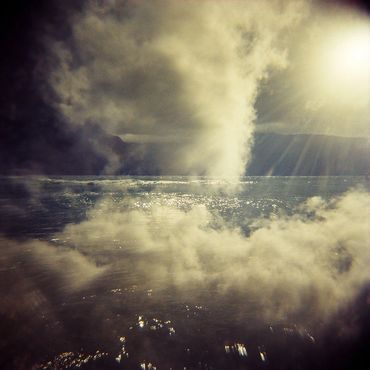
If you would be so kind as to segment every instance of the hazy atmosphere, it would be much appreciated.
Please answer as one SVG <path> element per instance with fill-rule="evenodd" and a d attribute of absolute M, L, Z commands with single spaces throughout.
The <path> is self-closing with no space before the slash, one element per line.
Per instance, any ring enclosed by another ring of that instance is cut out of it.
<path fill-rule="evenodd" d="M 0 291 L 1 369 L 350 369 L 366 369 L 368 361 L 370 230 L 369 195 L 370 24 L 368 7 L 362 1 L 256 0 L 150 0 L 16 1 L 11 2 L 1 16 L 0 183 Z"/>
<path fill-rule="evenodd" d="M 236 177 L 247 174 L 258 175 L 366 175 L 370 171 L 364 159 L 368 154 L 369 78 L 369 25 L 366 9 L 359 4 L 330 1 L 214 1 L 93 1 L 16 2 L 4 15 L 2 44 L 5 51 L 1 72 L 2 86 L 6 87 L 1 100 L 2 134 L 1 154 L 4 159 L 0 165 L 3 174 L 174 175 L 205 175 L 221 177 Z M 340 167 L 333 158 L 345 164 Z"/>

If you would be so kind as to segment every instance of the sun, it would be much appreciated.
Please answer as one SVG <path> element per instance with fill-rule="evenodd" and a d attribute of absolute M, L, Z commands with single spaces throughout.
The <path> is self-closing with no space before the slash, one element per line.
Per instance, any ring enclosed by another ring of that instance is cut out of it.
<path fill-rule="evenodd" d="M 313 12 L 304 24 L 294 40 L 291 47 L 292 53 L 289 79 L 286 83 L 292 82 L 292 88 L 289 92 L 295 93 L 290 99 L 296 103 L 292 108 L 292 121 L 297 122 L 298 131 L 309 131 L 342 136 L 362 136 L 368 133 L 370 110 L 370 17 L 356 12 L 352 13 L 339 10 L 324 9 L 320 8 L 320 11 Z"/>
<path fill-rule="evenodd" d="M 348 27 L 340 28 L 322 40 L 316 58 L 316 80 L 319 81 L 319 86 L 321 93 L 332 99 L 342 103 L 345 101 L 349 102 L 353 99 L 357 100 L 367 98 L 369 93 L 370 79 L 370 28 L 368 24 L 362 25 L 355 27 Z"/>
<path fill-rule="evenodd" d="M 360 77 L 364 77 L 368 74 L 370 66 L 369 61 L 370 33 L 367 27 L 361 28 L 349 31 L 347 34 L 339 35 L 334 45 L 330 46 L 328 52 L 327 56 L 329 64 L 331 67 L 331 74 L 334 79 L 342 79 L 347 80 Z"/>

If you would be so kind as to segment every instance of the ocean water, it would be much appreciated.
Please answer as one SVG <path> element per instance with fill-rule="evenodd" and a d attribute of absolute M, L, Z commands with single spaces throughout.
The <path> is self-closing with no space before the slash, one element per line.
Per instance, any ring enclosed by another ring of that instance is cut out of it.
<path fill-rule="evenodd" d="M 357 284 L 356 292 L 346 302 L 341 291 L 331 298 L 329 284 L 320 290 L 315 285 L 326 279 L 340 280 L 362 256 L 348 253 L 344 240 L 357 240 L 350 230 L 335 249 L 336 271 L 316 280 L 309 277 L 319 274 L 310 264 L 321 252 L 307 252 L 306 248 L 319 249 L 322 238 L 315 239 L 315 231 L 336 236 L 329 219 L 343 210 L 344 218 L 348 214 L 346 206 L 338 207 L 337 213 L 329 213 L 335 199 L 351 192 L 368 193 L 366 177 L 246 177 L 234 182 L 200 177 L 3 177 L 0 181 L 0 294 L 0 369 L 338 369 L 361 368 L 365 362 L 369 302 L 367 284 Z M 307 261 L 297 268 L 300 240 L 298 228 L 305 230 L 308 223 L 308 235 L 302 235 Z M 279 249 L 286 241 L 290 247 L 285 251 Z M 301 205 L 313 198 L 310 208 Z M 350 289 L 344 284 L 337 289 Z M 328 231 L 322 230 L 328 224 Z"/>

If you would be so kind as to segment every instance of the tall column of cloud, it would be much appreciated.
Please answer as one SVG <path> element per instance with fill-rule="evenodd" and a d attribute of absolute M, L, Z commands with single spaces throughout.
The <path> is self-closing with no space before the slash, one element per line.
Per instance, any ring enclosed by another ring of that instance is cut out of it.
<path fill-rule="evenodd" d="M 109 132 L 120 135 L 143 136 L 157 142 L 161 139 L 165 142 L 172 141 L 176 143 L 172 156 L 159 156 L 159 167 L 164 171 L 229 177 L 242 175 L 249 157 L 255 113 L 253 107 L 258 91 L 259 82 L 266 77 L 269 68 L 282 67 L 285 62 L 285 53 L 280 38 L 299 18 L 304 7 L 299 1 L 171 1 L 167 0 L 151 1 L 122 1 L 116 0 L 97 7 L 95 2 L 88 3 L 84 11 L 72 19 L 72 33 L 69 39 L 52 43 L 52 49 L 58 60 L 57 66 L 51 74 L 49 80 L 58 97 L 57 107 L 72 124 L 97 123 Z"/>

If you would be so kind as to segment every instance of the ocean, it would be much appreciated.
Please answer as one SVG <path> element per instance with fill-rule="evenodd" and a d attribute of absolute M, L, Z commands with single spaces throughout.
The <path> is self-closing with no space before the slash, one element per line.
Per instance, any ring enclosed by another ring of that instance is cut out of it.
<path fill-rule="evenodd" d="M 367 359 L 365 345 L 369 337 L 366 327 L 369 322 L 369 283 L 366 268 L 369 259 L 368 180 L 364 177 L 245 177 L 236 181 L 202 177 L 0 177 L 0 333 L 0 369 L 333 369 L 361 368 Z"/>

